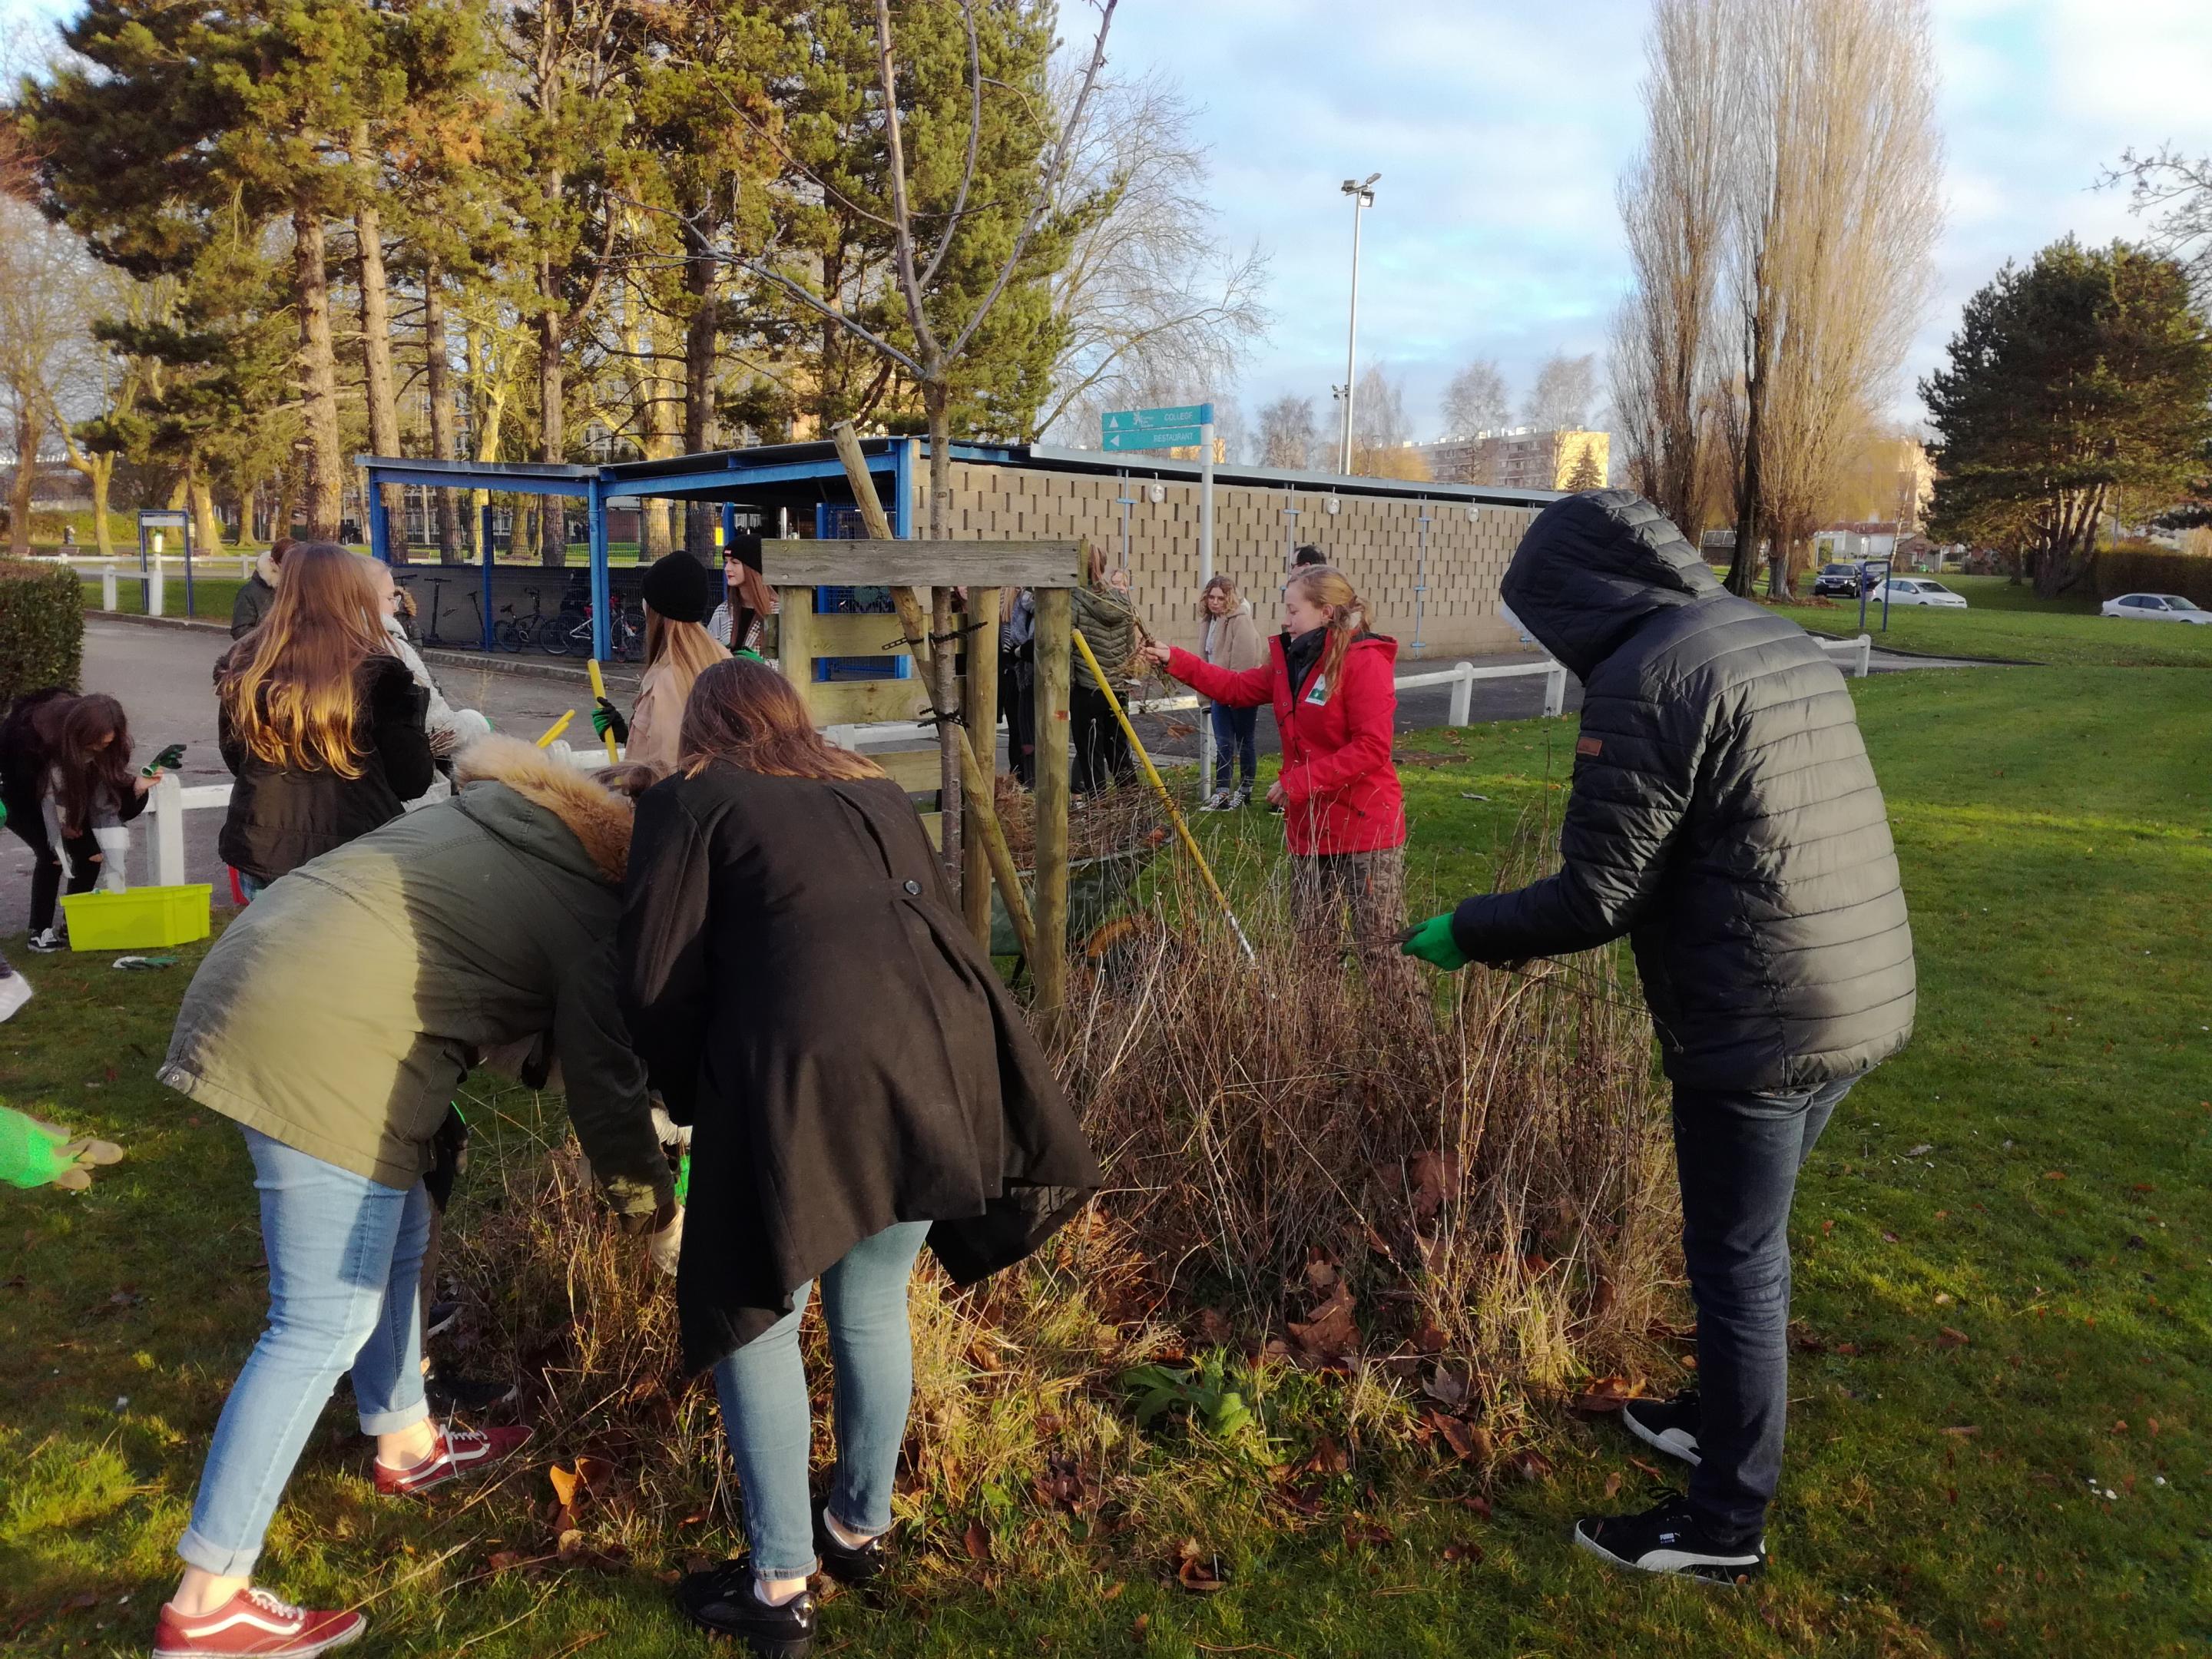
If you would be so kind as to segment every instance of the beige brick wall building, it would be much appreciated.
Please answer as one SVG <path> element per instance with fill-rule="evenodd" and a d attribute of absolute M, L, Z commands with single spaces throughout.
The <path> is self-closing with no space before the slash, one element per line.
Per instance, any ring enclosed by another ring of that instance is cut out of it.
<path fill-rule="evenodd" d="M 1279 592 L 1294 546 L 1310 542 L 1323 549 L 1370 603 L 1374 629 L 1400 640 L 1401 663 L 1412 659 L 1418 630 L 1422 660 L 1518 648 L 1517 636 L 1498 620 L 1499 580 L 1535 509 L 1524 507 L 1216 482 L 1215 569 L 1231 577 L 1252 603 L 1264 634 L 1279 624 Z M 1088 538 L 1117 565 L 1123 557 L 1126 496 L 1127 561 L 1141 617 L 1157 636 L 1189 647 L 1198 642 L 1200 485 L 1192 480 L 963 462 L 955 466 L 951 533 L 962 538 L 1024 540 Z"/>

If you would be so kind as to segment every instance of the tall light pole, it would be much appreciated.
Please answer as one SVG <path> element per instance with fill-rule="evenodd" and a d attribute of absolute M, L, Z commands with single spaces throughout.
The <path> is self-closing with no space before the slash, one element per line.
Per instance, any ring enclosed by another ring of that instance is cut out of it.
<path fill-rule="evenodd" d="M 1352 198 L 1354 205 L 1354 227 L 1347 349 L 1346 380 L 1343 388 L 1344 404 L 1340 449 L 1340 473 L 1349 475 L 1352 470 L 1353 404 L 1356 383 L 1356 352 L 1360 234 L 1362 212 L 1376 200 L 1373 186 L 1380 178 L 1380 173 L 1370 173 L 1364 181 L 1345 180 L 1340 191 Z"/>

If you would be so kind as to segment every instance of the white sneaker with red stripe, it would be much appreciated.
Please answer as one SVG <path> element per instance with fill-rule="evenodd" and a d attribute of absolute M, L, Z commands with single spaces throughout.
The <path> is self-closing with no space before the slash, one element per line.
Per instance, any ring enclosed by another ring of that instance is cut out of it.
<path fill-rule="evenodd" d="M 188 1618 L 167 1603 L 160 1609 L 153 1659 L 196 1659 L 201 1656 L 259 1656 L 263 1659 L 304 1659 L 351 1643 L 363 1634 L 366 1622 L 356 1611 L 309 1611 L 289 1604 L 265 1589 L 249 1586 L 210 1613 Z"/>
<path fill-rule="evenodd" d="M 528 1427 L 511 1426 L 481 1431 L 454 1427 L 449 1424 L 440 1432 L 437 1448 L 425 1461 L 404 1469 L 392 1469 L 379 1460 L 374 1466 L 375 1486 L 380 1495 L 399 1496 L 420 1492 L 480 1471 L 505 1458 L 530 1437 Z"/>

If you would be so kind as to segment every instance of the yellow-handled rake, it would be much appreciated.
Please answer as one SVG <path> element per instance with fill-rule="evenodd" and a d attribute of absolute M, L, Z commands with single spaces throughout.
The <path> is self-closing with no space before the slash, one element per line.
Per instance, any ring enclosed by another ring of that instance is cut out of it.
<path fill-rule="evenodd" d="M 1099 685 L 1152 786 L 1162 801 L 1187 852 L 1190 854 L 1208 890 L 1219 905 L 1248 960 L 1256 963 L 1256 955 L 1236 915 L 1121 704 L 1109 684 L 1081 629 L 1072 629 L 1073 641 L 1096 682 Z"/>

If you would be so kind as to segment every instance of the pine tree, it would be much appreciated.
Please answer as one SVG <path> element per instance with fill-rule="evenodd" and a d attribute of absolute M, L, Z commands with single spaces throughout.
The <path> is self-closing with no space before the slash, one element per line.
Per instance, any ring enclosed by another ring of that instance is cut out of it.
<path fill-rule="evenodd" d="M 25 97 L 25 112 L 51 205 L 88 238 L 96 252 L 139 275 L 183 273 L 215 222 L 228 217 L 242 234 L 289 219 L 293 234 L 289 303 L 297 322 L 301 414 L 307 440 L 308 526 L 317 537 L 337 534 L 343 477 L 325 239 L 326 221 L 347 210 L 356 187 L 343 148 L 363 110 L 387 106 L 404 94 L 404 73 L 380 52 L 376 14 L 348 0 L 91 0 L 62 36 L 75 58 Z"/>
<path fill-rule="evenodd" d="M 2008 264 L 1967 303 L 1944 367 L 1922 382 L 1939 470 L 1929 526 L 1940 536 L 2014 550 L 2031 563 L 2038 594 L 2052 598 L 2077 586 L 2093 564 L 2100 523 L 2120 491 L 2135 499 L 2172 503 L 2185 495 L 2212 452 L 2212 341 L 2203 316 L 2191 307 L 2187 276 L 2178 264 L 2117 242 L 2108 249 L 2084 249 L 2069 237 L 2043 250 L 2025 270 Z"/>

